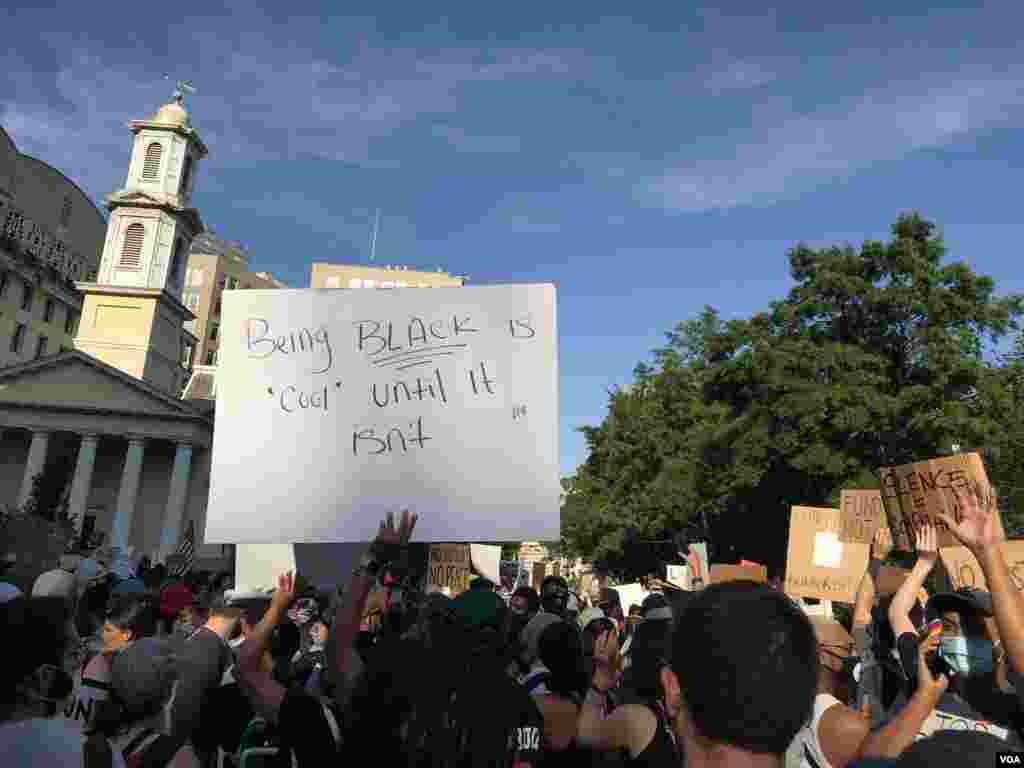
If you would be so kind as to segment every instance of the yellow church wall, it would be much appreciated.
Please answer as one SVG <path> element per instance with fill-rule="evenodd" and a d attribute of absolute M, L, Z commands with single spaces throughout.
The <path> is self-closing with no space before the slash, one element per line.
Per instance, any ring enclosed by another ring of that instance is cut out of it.
<path fill-rule="evenodd" d="M 126 343 L 146 343 L 152 329 L 156 300 L 152 298 L 101 294 L 91 294 L 86 296 L 83 305 L 80 336 L 122 341 Z"/>

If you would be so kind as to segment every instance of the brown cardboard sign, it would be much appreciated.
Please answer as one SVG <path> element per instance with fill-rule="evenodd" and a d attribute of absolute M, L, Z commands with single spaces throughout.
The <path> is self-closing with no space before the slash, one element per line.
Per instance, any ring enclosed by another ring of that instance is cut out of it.
<path fill-rule="evenodd" d="M 895 594 L 909 575 L 910 570 L 894 566 L 882 565 L 879 570 L 876 582 L 876 597 L 884 597 Z"/>
<path fill-rule="evenodd" d="M 842 530 L 842 514 L 839 509 L 793 506 L 791 512 L 784 591 L 789 595 L 849 603 L 853 603 L 861 580 L 866 572 L 869 550 L 868 545 L 854 542 L 840 542 L 839 537 Z"/>
<path fill-rule="evenodd" d="M 742 580 L 749 580 L 761 583 L 767 583 L 767 567 L 762 565 L 757 566 L 722 564 L 713 564 L 710 568 L 710 579 L 712 584 Z"/>
<path fill-rule="evenodd" d="M 469 544 L 431 544 L 429 552 L 429 586 L 441 588 L 447 587 L 451 590 L 452 596 L 460 594 L 467 589 L 471 578 L 471 553 Z"/>
<path fill-rule="evenodd" d="M 941 511 L 954 519 L 959 519 L 961 505 L 972 494 L 982 509 L 996 509 L 991 488 L 979 453 L 965 453 L 901 466 L 879 469 L 883 502 L 895 547 L 905 551 L 915 551 L 915 530 L 926 523 L 933 523 L 938 527 L 938 547 L 956 546 L 958 543 L 938 516 Z"/>
<path fill-rule="evenodd" d="M 885 524 L 881 490 L 842 490 L 841 496 L 842 528 L 838 539 L 843 543 L 851 542 L 870 544 L 877 529 Z"/>
<path fill-rule="evenodd" d="M 939 554 L 954 591 L 965 587 L 988 591 L 988 586 L 980 565 L 968 548 L 961 546 L 939 548 Z M 1024 540 L 1003 541 L 1000 546 L 1009 570 L 1011 581 L 1018 591 L 1024 591 Z"/>

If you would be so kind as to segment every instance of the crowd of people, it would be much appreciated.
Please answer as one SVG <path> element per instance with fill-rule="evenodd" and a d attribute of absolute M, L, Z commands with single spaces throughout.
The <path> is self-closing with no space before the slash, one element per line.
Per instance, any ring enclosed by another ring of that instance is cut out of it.
<path fill-rule="evenodd" d="M 416 516 L 388 517 L 356 570 L 328 595 L 305 586 L 289 572 L 271 593 L 235 592 L 228 579 L 171 578 L 159 565 L 127 580 L 97 579 L 93 567 L 43 574 L 29 596 L 7 586 L 0 590 L 5 657 L 0 674 L 0 753 L 11 766 L 237 767 L 342 765 L 359 760 L 382 766 L 643 766 L 837 768 L 994 765 L 998 755 L 1024 749 L 1024 604 L 1009 575 L 993 510 L 967 504 L 959 519 L 942 521 L 975 556 L 989 589 L 929 595 L 923 587 L 938 558 L 934 526 L 917 530 L 917 563 L 894 596 L 878 597 L 878 573 L 889 545 L 884 528 L 877 534 L 853 611 L 850 643 L 837 643 L 776 585 L 735 581 L 655 594 L 625 611 L 612 588 L 595 597 L 572 594 L 565 579 L 550 575 L 537 590 L 523 586 L 505 599 L 482 577 L 458 596 L 412 588 L 407 554 Z"/>

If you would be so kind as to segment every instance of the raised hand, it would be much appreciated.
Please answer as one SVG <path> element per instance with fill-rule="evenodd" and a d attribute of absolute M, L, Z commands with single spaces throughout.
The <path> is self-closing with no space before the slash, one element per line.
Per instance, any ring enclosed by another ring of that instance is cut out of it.
<path fill-rule="evenodd" d="M 595 639 L 594 656 L 594 673 L 592 685 L 602 691 L 606 691 L 611 688 L 617 683 L 621 667 L 620 649 L 618 631 L 613 628 Z"/>
<path fill-rule="evenodd" d="M 398 528 L 395 527 L 394 513 L 389 512 L 386 517 L 381 523 L 375 541 L 387 544 L 396 544 L 400 546 L 406 545 L 410 540 L 418 518 L 416 514 L 410 514 L 408 510 L 403 510 L 399 522 Z"/>
<path fill-rule="evenodd" d="M 937 534 L 935 525 L 931 523 L 927 523 L 919 528 L 916 533 L 916 545 L 918 556 L 918 562 L 925 564 L 930 568 L 934 566 L 938 558 Z"/>
<path fill-rule="evenodd" d="M 885 559 L 891 552 L 893 547 L 893 543 L 890 530 L 886 527 L 879 527 L 876 531 L 874 535 L 871 547 L 871 558 L 880 561 Z"/>
<path fill-rule="evenodd" d="M 997 546 L 1001 538 L 996 520 L 998 512 L 995 496 L 989 492 L 981 492 L 975 488 L 966 493 L 956 492 L 960 511 L 959 523 L 946 513 L 939 513 L 939 517 L 948 527 L 956 539 L 976 553 Z"/>
<path fill-rule="evenodd" d="M 296 582 L 293 572 L 289 571 L 279 576 L 278 587 L 272 595 L 271 599 L 272 605 L 282 608 L 286 608 L 293 602 L 295 595 L 295 588 Z"/>

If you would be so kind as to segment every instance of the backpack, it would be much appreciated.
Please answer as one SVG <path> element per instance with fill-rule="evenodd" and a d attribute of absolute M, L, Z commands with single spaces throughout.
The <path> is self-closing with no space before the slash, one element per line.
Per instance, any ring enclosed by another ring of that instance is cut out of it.
<path fill-rule="evenodd" d="M 181 745 L 169 736 L 148 729 L 144 729 L 125 746 L 122 753 L 126 768 L 162 768 L 171 762 Z M 93 732 L 85 741 L 83 747 L 83 768 L 110 768 L 113 764 L 113 746 L 105 735 L 99 732 Z"/>

